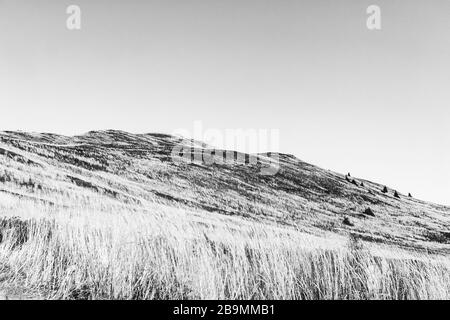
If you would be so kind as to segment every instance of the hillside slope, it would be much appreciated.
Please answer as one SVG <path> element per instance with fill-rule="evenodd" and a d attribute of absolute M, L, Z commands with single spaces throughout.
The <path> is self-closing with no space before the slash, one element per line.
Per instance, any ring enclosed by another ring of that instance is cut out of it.
<path fill-rule="evenodd" d="M 341 235 L 352 234 L 367 242 L 393 245 L 407 249 L 445 254 L 450 253 L 450 208 L 416 199 L 400 193 L 400 198 L 394 197 L 394 190 L 389 188 L 387 193 L 382 192 L 384 185 L 357 178 L 346 179 L 344 175 L 316 167 L 290 155 L 280 154 L 280 170 L 273 176 L 260 174 L 261 164 L 243 164 L 236 161 L 210 165 L 200 162 L 173 162 L 171 156 L 173 148 L 183 141 L 176 137 L 159 134 L 130 134 L 125 132 L 108 130 L 88 133 L 81 136 L 69 137 L 51 134 L 35 134 L 19 132 L 0 132 L 0 192 L 9 196 L 38 202 L 51 206 L 77 206 L 86 203 L 109 201 L 130 208 L 146 207 L 151 202 L 178 208 L 184 208 L 194 211 L 208 212 L 290 228 L 303 232 L 325 237 L 329 233 Z M 207 145 L 197 144 L 196 153 L 208 151 Z M 375 215 L 363 214 L 368 207 Z M 349 218 L 351 225 L 343 223 L 345 217 Z"/>

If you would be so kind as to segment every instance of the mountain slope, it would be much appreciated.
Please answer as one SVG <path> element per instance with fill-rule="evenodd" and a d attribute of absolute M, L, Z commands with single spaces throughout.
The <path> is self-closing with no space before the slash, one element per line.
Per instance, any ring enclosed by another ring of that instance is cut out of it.
<path fill-rule="evenodd" d="M 279 154 L 279 172 L 273 176 L 260 174 L 261 164 L 242 164 L 236 160 L 220 164 L 207 164 L 200 162 L 172 161 L 171 153 L 175 146 L 184 143 L 180 138 L 159 134 L 130 134 L 125 132 L 109 130 L 89 133 L 81 136 L 69 137 L 51 134 L 35 134 L 19 132 L 0 132 L 0 193 L 42 203 L 51 206 L 76 206 L 94 201 L 98 203 L 109 202 L 128 207 L 132 210 L 153 203 L 194 211 L 208 212 L 290 228 L 303 232 L 325 237 L 329 234 L 345 235 L 350 233 L 368 242 L 392 245 L 408 249 L 446 254 L 450 252 L 450 208 L 412 198 L 400 193 L 400 198 L 394 197 L 394 190 L 382 193 L 383 185 L 352 177 L 348 179 L 343 175 L 316 167 L 289 155 Z M 199 153 L 210 151 L 208 146 L 197 143 L 194 152 Z M 369 206 L 374 215 L 363 214 Z M 349 219 L 351 225 L 343 223 L 345 216 Z"/>

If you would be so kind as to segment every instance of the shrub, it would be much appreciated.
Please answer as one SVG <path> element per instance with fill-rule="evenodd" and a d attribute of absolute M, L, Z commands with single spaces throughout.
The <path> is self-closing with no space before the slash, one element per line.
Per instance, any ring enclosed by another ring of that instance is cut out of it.
<path fill-rule="evenodd" d="M 399 198 L 400 198 L 400 197 L 397 191 L 394 192 L 394 197 Z"/>
<path fill-rule="evenodd" d="M 343 221 L 343 224 L 349 226 L 354 226 L 354 225 L 350 220 L 348 217 L 345 217 Z"/>
<path fill-rule="evenodd" d="M 383 193 L 387 193 L 388 191 L 387 187 L 385 185 L 382 191 Z"/>
<path fill-rule="evenodd" d="M 11 247 L 13 249 L 20 246 L 28 240 L 28 230 L 29 222 L 20 220 L 19 218 L 14 217 L 12 218 L 0 218 L 0 243 L 6 240 L 8 236 L 12 238 Z"/>
<path fill-rule="evenodd" d="M 4 171 L 4 172 L 0 174 L 0 183 L 3 183 L 12 181 L 11 174 L 6 171 Z"/>
<path fill-rule="evenodd" d="M 19 185 L 24 186 L 28 188 L 35 188 L 35 182 L 30 178 L 26 181 L 23 181 L 19 183 L 21 184 Z"/>

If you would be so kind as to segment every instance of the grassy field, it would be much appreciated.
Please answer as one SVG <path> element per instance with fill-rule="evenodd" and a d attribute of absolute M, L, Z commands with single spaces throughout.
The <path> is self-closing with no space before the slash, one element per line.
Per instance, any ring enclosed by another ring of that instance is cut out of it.
<path fill-rule="evenodd" d="M 17 201 L 12 197 L 2 196 L 2 240 L 0 247 L 0 276 L 2 288 L 8 288 L 9 295 L 61 299 L 450 299 L 450 260 L 444 257 L 412 253 L 393 248 L 369 247 L 355 236 L 320 238 L 290 229 L 212 214 L 207 215 L 150 204 L 148 210 L 131 210 L 112 205 L 106 210 L 100 211 L 99 206 L 59 209 L 31 202 Z"/>
<path fill-rule="evenodd" d="M 119 131 L 101 131 L 76 137 L 10 132 L 0 133 L 0 298 L 97 299 L 450 299 L 450 208 L 404 195 L 395 196 L 394 189 L 383 193 L 384 185 L 318 168 L 289 155 L 280 155 L 280 171 L 274 176 L 259 176 L 259 166 L 234 162 L 224 164 L 176 163 L 170 159 L 171 152 L 179 141 L 175 137 L 155 134 L 135 135 Z M 368 207 L 372 214 L 365 214 Z"/>

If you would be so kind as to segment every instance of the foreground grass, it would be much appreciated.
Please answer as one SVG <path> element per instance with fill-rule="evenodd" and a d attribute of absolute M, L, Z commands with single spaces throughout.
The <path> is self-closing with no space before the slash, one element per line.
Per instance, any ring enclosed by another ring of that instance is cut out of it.
<path fill-rule="evenodd" d="M 369 250 L 358 240 L 352 239 L 344 246 L 334 242 L 323 242 L 318 238 L 261 224 L 211 215 L 200 217 L 181 211 L 158 208 L 144 212 L 117 208 L 111 213 L 84 208 L 74 209 L 57 209 L 34 204 L 2 210 L 0 219 L 3 223 L 0 250 L 0 286 L 18 285 L 32 292 L 38 292 L 47 298 L 60 299 L 450 299 L 450 265 L 448 259 L 425 256 L 410 257 L 399 251 L 390 258 Z"/>

